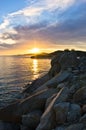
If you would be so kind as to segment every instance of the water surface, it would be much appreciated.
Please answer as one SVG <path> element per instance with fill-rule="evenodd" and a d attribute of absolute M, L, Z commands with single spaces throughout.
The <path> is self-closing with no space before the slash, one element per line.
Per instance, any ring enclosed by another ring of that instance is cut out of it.
<path fill-rule="evenodd" d="M 19 56 L 11 56 L 7 57 L 0 57 L 0 103 L 6 102 L 11 99 L 15 99 L 15 98 L 19 93 L 25 86 L 27 83 L 31 83 L 32 81 L 33 80 L 43 75 L 48 72 L 48 71 L 50 68 L 50 60 L 48 59 L 32 59 L 27 57 Z"/>

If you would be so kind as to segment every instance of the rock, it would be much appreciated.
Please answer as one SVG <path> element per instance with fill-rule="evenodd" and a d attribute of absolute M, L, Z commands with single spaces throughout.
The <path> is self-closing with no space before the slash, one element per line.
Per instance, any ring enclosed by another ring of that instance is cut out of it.
<path fill-rule="evenodd" d="M 22 100 L 17 102 L 17 103 L 12 104 L 7 107 L 0 110 L 0 120 L 7 121 L 15 122 L 17 123 L 21 122 L 21 115 L 23 115 L 32 111 L 36 110 L 40 109 L 38 110 L 42 110 L 44 109 L 46 100 L 50 97 L 55 93 L 58 91 L 55 89 L 45 89 L 32 95 Z"/>
<path fill-rule="evenodd" d="M 67 121 L 71 123 L 74 122 L 76 122 L 78 119 L 79 121 L 79 119 L 81 116 L 81 109 L 79 105 L 75 104 L 71 104 L 69 108 L 68 114 L 67 117 Z"/>
<path fill-rule="evenodd" d="M 77 91 L 73 96 L 73 101 L 77 103 L 82 103 L 80 104 L 85 103 L 86 103 L 86 87 L 83 87 L 77 90 Z"/>
<path fill-rule="evenodd" d="M 71 74 L 67 71 L 65 71 L 61 73 L 60 74 L 55 76 L 55 77 L 48 81 L 46 85 L 50 88 L 54 87 L 58 87 L 56 86 L 61 83 L 66 81 L 66 79 L 67 81 L 69 77 L 70 79 Z"/>
<path fill-rule="evenodd" d="M 61 65 L 61 69 L 63 70 L 67 69 L 71 67 L 75 67 L 78 66 L 79 60 L 78 61 L 76 52 L 72 51 L 70 52 L 64 51 L 64 53 L 62 53 L 61 58 L 60 56 L 59 62 Z"/>
<path fill-rule="evenodd" d="M 35 129 L 37 126 L 39 124 L 42 113 L 41 111 L 35 111 L 33 112 L 28 113 L 30 114 L 24 115 L 22 117 L 22 123 L 24 126 L 28 126 L 28 128 L 33 129 Z"/>
<path fill-rule="evenodd" d="M 27 126 L 21 125 L 21 129 L 19 130 L 32 130 L 27 127 Z"/>
<path fill-rule="evenodd" d="M 58 84 L 62 83 L 63 82 L 64 82 L 70 78 L 71 78 L 71 73 L 67 71 L 63 71 L 65 72 L 62 72 L 57 75 L 51 79 L 49 80 L 44 84 L 37 89 L 36 89 L 35 93 L 36 92 L 40 91 L 46 88 L 56 88 Z"/>
<path fill-rule="evenodd" d="M 8 123 L 6 122 L 0 121 L 0 130 L 20 130 L 20 126 L 12 123 Z"/>
<path fill-rule="evenodd" d="M 67 101 L 69 97 L 70 92 L 68 88 L 66 87 L 64 88 L 63 88 L 59 91 L 61 91 L 61 95 L 60 93 L 57 99 L 54 104 L 57 104 L 61 102 L 67 102 Z"/>
<path fill-rule="evenodd" d="M 55 104 L 54 108 L 56 116 L 56 123 L 59 124 L 64 124 L 66 121 L 69 108 L 70 103 L 64 102 L 56 104 Z"/>
<path fill-rule="evenodd" d="M 80 119 L 81 124 L 82 123 L 85 123 L 86 125 L 86 114 L 84 114 Z"/>
<path fill-rule="evenodd" d="M 66 130 L 64 126 L 58 126 L 60 127 L 57 127 L 53 130 Z"/>
<path fill-rule="evenodd" d="M 82 113 L 86 113 L 86 104 L 84 105 L 83 105 L 82 109 Z"/>
<path fill-rule="evenodd" d="M 50 80 L 52 77 L 53 77 L 61 71 L 61 66 L 59 62 L 58 63 L 53 65 L 49 71 L 49 74 L 48 72 L 49 75 Z"/>
<path fill-rule="evenodd" d="M 83 130 L 84 126 L 82 123 L 77 123 L 79 124 L 73 124 L 66 128 L 66 130 Z"/>
<path fill-rule="evenodd" d="M 68 97 L 68 88 L 63 89 L 65 88 L 61 89 L 60 91 L 56 96 L 51 102 L 49 105 L 46 109 L 42 116 L 39 124 L 37 128 L 35 129 L 38 130 L 50 130 L 54 128 L 56 124 L 55 113 L 53 107 L 55 103 L 56 105 L 57 101 L 58 103 L 63 101 L 67 100 Z M 65 95 L 66 93 L 67 95 L 67 96 Z M 64 94 L 65 97 L 63 97 Z"/>
<path fill-rule="evenodd" d="M 24 89 L 22 93 L 30 93 L 31 94 L 33 92 L 42 85 L 49 80 L 49 77 L 47 73 L 46 75 L 45 75 L 42 77 L 35 80 L 30 84 L 26 86 L 25 91 Z"/>

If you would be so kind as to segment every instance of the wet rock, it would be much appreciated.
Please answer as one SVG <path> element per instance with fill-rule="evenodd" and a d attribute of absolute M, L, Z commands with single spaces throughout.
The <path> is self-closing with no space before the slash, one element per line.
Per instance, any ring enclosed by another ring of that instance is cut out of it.
<path fill-rule="evenodd" d="M 66 130 L 83 130 L 84 126 L 82 123 L 77 123 L 79 124 L 73 124 L 66 128 Z"/>
<path fill-rule="evenodd" d="M 41 118 L 42 112 L 40 111 L 35 111 L 30 113 L 26 115 L 23 115 L 22 118 L 22 123 L 24 126 L 28 126 L 29 128 L 34 129 L 36 128 L 40 121 L 40 116 Z"/>
<path fill-rule="evenodd" d="M 80 104 L 85 103 L 86 103 L 86 87 L 83 87 L 77 90 L 77 91 L 73 96 L 73 101 L 77 103 L 82 103 Z"/>
<path fill-rule="evenodd" d="M 67 117 L 67 121 L 71 123 L 74 122 L 76 122 L 78 119 L 79 121 L 79 119 L 81 116 L 81 109 L 79 105 L 75 104 L 71 104 L 69 108 L 68 114 Z"/>
<path fill-rule="evenodd" d="M 64 124 L 66 121 L 69 108 L 70 103 L 64 102 L 60 103 L 59 103 L 54 106 L 54 108 L 56 116 L 56 123 L 59 124 Z"/>
<path fill-rule="evenodd" d="M 26 87 L 23 91 L 22 93 L 25 94 L 23 93 L 27 93 L 31 94 L 33 92 L 42 85 L 49 80 L 49 77 L 47 73 L 46 75 L 45 75 L 42 77 L 35 80 L 30 84 L 26 86 Z"/>

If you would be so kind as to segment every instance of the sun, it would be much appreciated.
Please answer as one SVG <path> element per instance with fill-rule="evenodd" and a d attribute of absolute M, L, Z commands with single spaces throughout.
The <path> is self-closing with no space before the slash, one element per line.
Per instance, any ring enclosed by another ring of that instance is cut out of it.
<path fill-rule="evenodd" d="M 38 48 L 32 48 L 34 49 L 30 50 L 31 53 L 36 54 L 40 53 L 40 49 Z"/>

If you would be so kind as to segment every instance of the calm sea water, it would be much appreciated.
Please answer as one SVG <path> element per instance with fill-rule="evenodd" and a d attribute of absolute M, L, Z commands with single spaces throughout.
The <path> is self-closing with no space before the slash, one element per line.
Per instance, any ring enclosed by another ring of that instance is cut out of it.
<path fill-rule="evenodd" d="M 9 57 L 0 57 L 0 106 L 4 104 L 2 103 L 6 103 L 11 100 L 14 100 L 22 89 L 24 88 L 27 83 L 31 83 L 32 81 L 33 80 L 45 74 L 50 68 L 50 60 L 48 59 L 32 59 L 27 57 L 17 56 L 11 56 Z"/>

